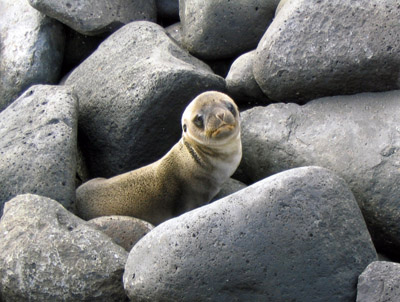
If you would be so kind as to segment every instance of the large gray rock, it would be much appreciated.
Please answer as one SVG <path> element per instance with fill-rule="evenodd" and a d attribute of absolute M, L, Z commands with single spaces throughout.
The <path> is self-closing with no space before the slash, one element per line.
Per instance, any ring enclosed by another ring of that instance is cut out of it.
<path fill-rule="evenodd" d="M 143 21 L 130 23 L 115 33 L 100 45 L 98 49 L 73 72 L 66 81 L 66 85 L 72 86 L 79 98 L 80 106 L 80 127 L 87 143 L 84 147 L 89 167 L 94 175 L 110 176 L 136 168 L 159 159 L 163 155 L 177 142 L 181 134 L 180 118 L 186 105 L 198 94 L 207 90 L 225 90 L 225 80 L 215 75 L 208 66 L 191 56 L 167 36 L 164 29 L 157 24 Z"/>
<path fill-rule="evenodd" d="M 111 239 L 101 232 L 94 229 L 86 222 L 70 213 L 55 201 L 41 196 L 27 194 L 18 196 L 6 204 L 4 214 L 0 222 L 0 240 L 1 244 L 0 257 L 0 290 L 5 301 L 124 301 L 126 297 L 121 280 L 127 256 L 127 252 L 121 247 L 113 243 Z"/>
<path fill-rule="evenodd" d="M 400 112 L 400 91 L 383 93 L 367 93 L 350 96 L 327 97 L 313 101 L 303 106 L 292 104 L 275 104 L 264 107 L 256 107 L 242 113 L 242 132 L 243 154 L 240 169 L 250 181 L 256 181 L 274 173 L 299 166 L 316 165 L 332 169 L 348 182 L 362 210 L 375 243 L 381 251 L 392 252 L 400 258 L 400 231 L 398 224 L 400 217 L 400 210 L 398 196 L 400 196 L 400 128 L 397 123 Z"/>
<path fill-rule="evenodd" d="M 225 198 L 190 212 L 161 224 L 139 241 L 130 252 L 124 274 L 124 286 L 129 297 L 134 301 L 270 301 L 315 301 L 334 302 L 355 300 L 357 278 L 369 263 L 376 260 L 376 254 L 364 221 L 353 195 L 344 181 L 329 171 L 318 167 L 308 167 L 288 171 L 264 180 Z"/>
<path fill-rule="evenodd" d="M 198 0 L 179 0 L 179 12 L 182 25 L 183 37 L 183 46 L 195 55 L 205 59 L 214 59 L 229 58 L 249 50 L 254 49 L 270 23 L 274 15 L 279 0 L 233 0 L 229 1 L 223 0 L 206 1 Z"/>
<path fill-rule="evenodd" d="M 2 211 L 4 202 L 19 194 L 28 193 L 40 194 L 56 200 L 69 208 L 75 199 L 75 188 L 78 104 L 70 88 L 53 86 L 38 85 L 30 88 L 10 106 L 0 113 L 0 215 Z"/>
<path fill-rule="evenodd" d="M 156 21 L 157 15 L 157 10 L 155 0 L 116 0 L 112 1 L 102 0 L 91 1 L 81 0 L 60 0 L 56 1 L 50 0 L 28 0 L 33 7 L 47 15 L 60 21 L 80 33 L 86 35 L 95 35 L 107 32 L 111 32 L 132 21 L 141 20 Z"/>
<path fill-rule="evenodd" d="M 334 0 L 311 1 L 305 0 L 288 0 L 283 6 L 259 43 L 256 58 L 254 62 L 254 70 L 255 78 L 266 95 L 276 101 L 297 101 L 301 102 L 323 96 L 349 94 L 373 91 L 385 91 L 399 88 L 400 44 L 400 8 L 396 0 L 379 1 L 359 0 L 350 1 Z"/>
<path fill-rule="evenodd" d="M 359 278 L 357 290 L 357 302 L 394 302 L 400 300 L 400 264 L 398 263 L 382 261 L 375 261 L 370 264 L 360 276 Z"/>
<path fill-rule="evenodd" d="M 11 103 L 26 89 L 33 84 L 41 84 L 56 83 L 60 74 L 63 57 L 65 38 L 62 25 L 56 21 L 45 16 L 30 6 L 26 0 L 0 0 L 0 112 Z"/>
<path fill-rule="evenodd" d="M 227 90 L 229 94 L 237 103 L 249 106 L 255 104 L 260 105 L 270 103 L 267 98 L 258 85 L 254 77 L 253 72 L 253 62 L 255 54 L 255 50 L 249 52 L 242 55 L 236 59 L 230 67 L 230 69 L 226 77 L 226 82 Z"/>

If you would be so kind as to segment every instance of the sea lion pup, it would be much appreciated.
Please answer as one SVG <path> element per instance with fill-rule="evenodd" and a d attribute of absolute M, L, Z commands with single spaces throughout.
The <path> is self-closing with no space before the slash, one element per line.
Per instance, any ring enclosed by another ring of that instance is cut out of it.
<path fill-rule="evenodd" d="M 187 107 L 182 115 L 182 138 L 171 149 L 168 153 L 159 160 L 147 166 L 108 179 L 98 178 L 86 182 L 77 189 L 77 207 L 78 215 L 85 219 L 91 219 L 99 216 L 114 215 L 122 215 L 131 216 L 142 219 L 156 225 L 172 217 L 207 203 L 218 193 L 222 185 L 234 172 L 238 166 L 241 159 L 242 153 L 240 134 L 240 118 L 238 108 L 232 99 L 223 93 L 212 91 L 199 94 Z"/>

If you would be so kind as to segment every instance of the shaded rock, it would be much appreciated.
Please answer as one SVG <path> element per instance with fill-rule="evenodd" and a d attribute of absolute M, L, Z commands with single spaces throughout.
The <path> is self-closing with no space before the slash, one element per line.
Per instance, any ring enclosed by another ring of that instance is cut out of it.
<path fill-rule="evenodd" d="M 165 30 L 167 34 L 171 39 L 175 40 L 176 43 L 181 46 L 182 42 L 182 32 L 181 23 L 179 22 L 172 25 L 168 26 Z"/>
<path fill-rule="evenodd" d="M 249 50 L 254 49 L 270 23 L 274 15 L 278 0 L 249 0 L 243 1 L 235 0 L 229 1 L 217 0 L 211 1 L 189 0 L 179 0 L 179 11 L 183 34 L 183 44 L 191 53 L 204 59 L 215 59 L 230 58 Z"/>
<path fill-rule="evenodd" d="M 241 182 L 232 178 L 231 178 L 226 182 L 224 183 L 221 189 L 217 195 L 212 199 L 213 201 L 218 200 L 222 198 L 232 194 L 238 191 L 247 187 L 247 185 Z"/>
<path fill-rule="evenodd" d="M 38 85 L 32 87 L 6 109 L 0 113 L 0 214 L 4 203 L 18 194 L 27 193 L 34 193 L 49 197 L 56 200 L 69 208 L 75 199 L 75 184 L 78 104 L 72 93 L 70 88 L 53 86 Z"/>
<path fill-rule="evenodd" d="M 133 217 L 123 216 L 103 216 L 91 220 L 88 222 L 97 229 L 101 231 L 113 239 L 114 242 L 122 247 L 129 252 L 134 245 L 144 236 L 154 228 L 154 226 L 147 222 Z"/>
<path fill-rule="evenodd" d="M 243 154 L 240 170 L 254 182 L 275 173 L 296 167 L 312 165 L 322 166 L 333 170 L 346 180 L 351 188 L 361 208 L 374 241 L 379 250 L 393 253 L 399 257 L 400 239 L 400 230 L 398 226 L 400 211 L 398 199 L 400 178 L 400 129 L 398 125 L 398 117 L 400 113 L 400 90 L 383 93 L 367 93 L 350 96 L 327 97 L 313 101 L 303 106 L 292 104 L 275 104 L 264 107 L 258 107 L 242 112 L 242 132 Z"/>
<path fill-rule="evenodd" d="M 398 301 L 400 297 L 400 264 L 398 263 L 381 261 L 377 261 L 371 263 L 360 276 L 359 278 L 357 290 L 357 302 L 381 302 Z"/>
<path fill-rule="evenodd" d="M 123 279 L 127 294 L 134 301 L 320 301 L 355 301 L 357 278 L 369 263 L 376 260 L 376 254 L 360 211 L 352 194 L 344 181 L 329 171 L 318 167 L 307 167 L 284 172 L 264 180 L 225 198 L 170 220 L 156 227 L 133 247 L 128 258 Z"/>
<path fill-rule="evenodd" d="M 224 90 L 225 83 L 224 79 L 213 74 L 208 66 L 191 56 L 168 37 L 163 28 L 156 24 L 144 21 L 130 23 L 112 35 L 86 60 L 67 78 L 66 85 L 72 86 L 79 98 L 80 106 L 79 120 L 81 133 L 85 138 L 81 141 L 86 142 L 82 148 L 85 152 L 89 169 L 95 176 L 110 176 L 131 170 L 159 159 L 177 142 L 181 134 L 180 118 L 186 105 L 196 96 L 206 90 Z"/>
<path fill-rule="evenodd" d="M 268 97 L 276 101 L 293 101 L 302 102 L 322 96 L 350 94 L 362 92 L 394 90 L 400 87 L 398 83 L 400 64 L 400 8 L 398 1 L 392 0 L 377 3 L 366 0 L 346 1 L 337 0 L 333 1 L 322 0 L 317 2 L 302 0 L 285 3 L 259 43 L 254 64 L 254 72 L 255 78 L 261 88 Z"/>
<path fill-rule="evenodd" d="M 0 0 L 0 111 L 4 109 L 17 98 L 25 90 L 33 84 L 51 84 L 57 82 L 60 74 L 63 57 L 65 38 L 62 25 L 56 21 L 45 16 L 30 6 L 26 0 Z"/>
<path fill-rule="evenodd" d="M 253 59 L 256 51 L 252 51 L 242 55 L 233 62 L 228 73 L 226 77 L 226 84 L 228 93 L 233 97 L 238 104 L 243 104 L 248 106 L 252 104 L 260 105 L 270 103 L 260 88 L 254 78 L 253 71 Z"/>
<path fill-rule="evenodd" d="M 179 21 L 179 0 L 156 0 L 156 1 L 158 16 L 162 19 Z"/>
<path fill-rule="evenodd" d="M 66 44 L 63 64 L 62 69 L 62 74 L 65 75 L 77 66 L 95 51 L 98 46 L 104 39 L 103 37 L 95 36 L 89 36 L 83 35 L 69 28 L 66 28 Z"/>
<path fill-rule="evenodd" d="M 96 35 L 108 32 L 113 32 L 125 24 L 138 20 L 156 21 L 157 10 L 155 0 L 129 0 L 107 1 L 103 0 L 91 1 L 74 0 L 76 1 L 66 0 L 53 1 L 51 0 L 28 0 L 33 7 L 47 15 L 62 22 L 83 35 Z"/>
<path fill-rule="evenodd" d="M 4 301 L 122 301 L 126 298 L 121 281 L 127 254 L 123 248 L 113 243 L 108 236 L 92 228 L 89 224 L 67 211 L 55 201 L 41 196 L 27 194 L 18 196 L 6 204 L 0 223 L 0 241 L 2 245 L 0 253 L 0 288 Z"/>

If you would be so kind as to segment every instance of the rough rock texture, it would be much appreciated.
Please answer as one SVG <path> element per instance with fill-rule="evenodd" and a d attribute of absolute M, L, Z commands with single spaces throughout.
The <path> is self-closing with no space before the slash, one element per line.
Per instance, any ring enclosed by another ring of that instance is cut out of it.
<path fill-rule="evenodd" d="M 121 247 L 113 243 L 109 237 L 91 227 L 90 225 L 66 210 L 55 201 L 41 196 L 27 194 L 18 196 L 6 204 L 0 223 L 0 241 L 2 245 L 0 253 L 0 290 L 5 301 L 122 301 L 126 298 L 122 285 L 121 279 L 127 256 L 126 251 Z"/>
<path fill-rule="evenodd" d="M 114 242 L 122 247 L 129 252 L 134 245 L 144 236 L 154 228 L 154 226 L 147 222 L 133 217 L 123 216 L 102 216 L 89 221 L 95 228 L 101 231 L 113 239 Z"/>
<path fill-rule="evenodd" d="M 249 50 L 254 49 L 270 23 L 274 15 L 278 0 L 233 0 L 229 1 L 223 0 L 206 1 L 200 0 L 179 0 L 179 12 L 182 25 L 183 37 L 183 46 L 195 55 L 207 59 L 214 59 L 229 58 Z"/>
<path fill-rule="evenodd" d="M 89 168 L 94 175 L 109 176 L 128 171 L 159 159 L 177 142 L 181 134 L 180 118 L 185 106 L 198 94 L 207 90 L 224 90 L 225 83 L 224 79 L 213 74 L 209 67 L 183 50 L 167 36 L 163 28 L 156 24 L 144 21 L 130 23 L 112 35 L 86 60 L 70 75 L 65 84 L 73 87 L 79 98 L 80 106 L 79 123 L 86 142 L 85 149 Z"/>
<path fill-rule="evenodd" d="M 379 261 L 371 263 L 360 276 L 359 278 L 357 290 L 357 302 L 392 302 L 399 301 L 400 297 L 400 264 L 391 262 Z"/>
<path fill-rule="evenodd" d="M 23 91 L 33 84 L 44 84 L 57 82 L 61 68 L 64 48 L 65 38 L 62 26 L 56 21 L 43 15 L 31 7 L 26 0 L 0 0 L 0 111 L 2 110 L 15 100 Z"/>
<path fill-rule="evenodd" d="M 137 20 L 156 21 L 157 10 L 155 0 L 116 0 L 112 1 L 102 0 L 91 1 L 81 0 L 60 0 L 56 1 L 50 0 L 28 0 L 33 7 L 47 15 L 60 21 L 80 33 L 86 35 L 95 35 L 107 32 L 111 32 L 116 30 L 125 24 Z"/>
<path fill-rule="evenodd" d="M 77 127 L 78 105 L 76 100 L 72 95 L 71 89 L 63 87 L 39 85 L 32 87 L 6 109 L 0 113 L 0 215 L 2 211 L 4 202 L 19 194 L 26 193 L 35 193 L 55 199 L 66 207 L 70 207 L 75 198 L 76 149 L 77 143 Z"/>
<path fill-rule="evenodd" d="M 372 91 L 385 91 L 399 88 L 400 52 L 400 7 L 397 0 L 378 1 L 360 0 L 351 1 L 333 0 L 312 1 L 304 0 L 288 0 L 281 9 L 258 45 L 256 57 L 254 61 L 254 75 L 261 88 L 268 97 L 276 101 L 304 101 L 323 96 L 349 94 Z"/>
<path fill-rule="evenodd" d="M 308 167 L 287 171 L 264 180 L 225 198 L 161 224 L 139 241 L 130 252 L 124 274 L 124 286 L 129 297 L 134 301 L 314 301 L 355 301 L 357 278 L 369 263 L 376 260 L 376 254 L 360 211 L 354 198 L 346 183 L 328 170 L 316 167 Z"/>
<path fill-rule="evenodd" d="M 253 59 L 255 55 L 255 51 L 251 51 L 242 55 L 234 61 L 230 68 L 229 72 L 226 78 L 226 84 L 228 93 L 233 97 L 237 103 L 246 105 L 255 104 L 264 104 L 269 103 L 267 98 L 262 91 L 258 85 L 254 78 L 253 71 Z"/>
<path fill-rule="evenodd" d="M 400 128 L 397 123 L 400 112 L 400 91 L 382 93 L 367 93 L 350 96 L 327 97 L 313 101 L 303 106 L 292 104 L 275 104 L 264 107 L 256 107 L 242 113 L 242 132 L 243 154 L 240 169 L 252 182 L 281 171 L 299 166 L 318 165 L 331 169 L 336 172 L 348 182 L 363 212 L 375 244 L 386 252 L 390 251 L 400 258 L 400 231 L 398 224 L 400 217 L 399 199 L 400 165 Z"/>

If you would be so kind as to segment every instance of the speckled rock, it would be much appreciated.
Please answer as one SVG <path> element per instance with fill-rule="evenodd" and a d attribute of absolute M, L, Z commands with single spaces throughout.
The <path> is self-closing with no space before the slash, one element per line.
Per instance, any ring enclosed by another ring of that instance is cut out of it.
<path fill-rule="evenodd" d="M 102 216 L 89 221 L 95 228 L 112 238 L 114 242 L 122 247 L 129 252 L 134 245 L 144 236 L 154 228 L 154 226 L 147 222 L 133 217 L 123 216 Z"/>
<path fill-rule="evenodd" d="M 382 261 L 377 261 L 371 263 L 360 276 L 359 278 L 357 290 L 357 302 L 394 302 L 400 300 L 400 264 L 398 263 Z"/>
<path fill-rule="evenodd" d="M 128 24 L 112 35 L 86 60 L 68 77 L 66 84 L 73 87 L 79 99 L 79 121 L 84 151 L 89 169 L 94 176 L 111 176 L 134 169 L 159 159 L 179 140 L 181 133 L 180 119 L 186 105 L 196 96 L 205 90 L 214 90 L 223 91 L 225 87 L 224 79 L 215 75 L 207 65 L 191 56 L 168 37 L 163 28 L 155 23 L 141 21 Z"/>
<path fill-rule="evenodd" d="M 303 102 L 323 96 L 351 94 L 362 92 L 385 91 L 399 88 L 400 42 L 400 8 L 398 1 L 394 0 L 380 1 L 358 0 L 351 1 L 333 0 L 322 0 L 317 2 L 305 0 L 288 0 L 282 7 L 259 43 L 254 61 L 254 74 L 256 80 L 266 95 L 272 100 L 285 102 L 290 101 Z"/>
<path fill-rule="evenodd" d="M 353 195 L 344 181 L 328 170 L 316 167 L 307 167 L 290 170 L 268 178 L 225 198 L 167 221 L 155 228 L 135 245 L 129 254 L 123 278 L 125 290 L 132 301 L 274 301 L 298 301 L 355 302 L 357 278 L 367 265 L 377 257 L 364 221 Z"/>
<path fill-rule="evenodd" d="M 107 32 L 113 32 L 125 24 L 138 20 L 156 21 L 157 11 L 155 0 L 116 0 L 112 1 L 100 0 L 93 1 L 73 0 L 60 0 L 56 1 L 48 0 L 28 0 L 33 7 L 47 15 L 67 25 L 78 32 L 85 35 L 95 35 Z"/>
<path fill-rule="evenodd" d="M 0 223 L 0 241 L 2 245 L 0 252 L 0 289 L 3 300 L 8 302 L 35 301 L 125 301 L 126 297 L 121 280 L 127 256 L 127 252 L 121 247 L 113 243 L 109 237 L 93 228 L 86 222 L 70 213 L 55 201 L 41 196 L 27 194 L 18 196 L 6 204 Z"/>
<path fill-rule="evenodd" d="M 398 226 L 400 212 L 398 196 L 400 196 L 400 151 L 400 128 L 397 123 L 400 112 L 400 90 L 383 93 L 366 93 L 350 96 L 329 97 L 315 100 L 303 106 L 292 104 L 275 104 L 264 107 L 258 107 L 242 112 L 242 133 L 243 155 L 240 170 L 252 181 L 257 181 L 275 173 L 300 166 L 317 165 L 331 169 L 346 180 L 351 188 L 362 210 L 375 244 L 380 251 L 400 257 L 400 230 Z"/>
<path fill-rule="evenodd" d="M 208 1 L 196 0 L 179 0 L 179 12 L 182 25 L 183 37 L 183 46 L 193 54 L 204 59 L 215 59 L 230 58 L 249 50 L 254 49 L 270 23 L 274 15 L 278 0 L 233 0 L 229 1 L 221 0 Z"/>
<path fill-rule="evenodd" d="M 260 105 L 269 103 L 268 98 L 264 94 L 258 85 L 254 78 L 253 71 L 253 59 L 256 51 L 251 51 L 244 54 L 237 58 L 230 67 L 230 69 L 226 77 L 227 90 L 229 94 L 238 104 L 247 105 Z"/>
<path fill-rule="evenodd" d="M 56 21 L 45 16 L 30 6 L 26 0 L 0 0 L 0 112 L 16 99 L 30 86 L 34 84 L 52 84 L 57 82 L 60 74 L 63 57 L 65 38 L 62 25 Z"/>
<path fill-rule="evenodd" d="M 0 215 L 2 212 L 3 204 L 18 194 L 27 193 L 38 194 L 52 198 L 69 208 L 75 199 L 75 187 L 78 105 L 70 88 L 44 85 L 33 86 L 6 109 L 0 113 Z"/>

